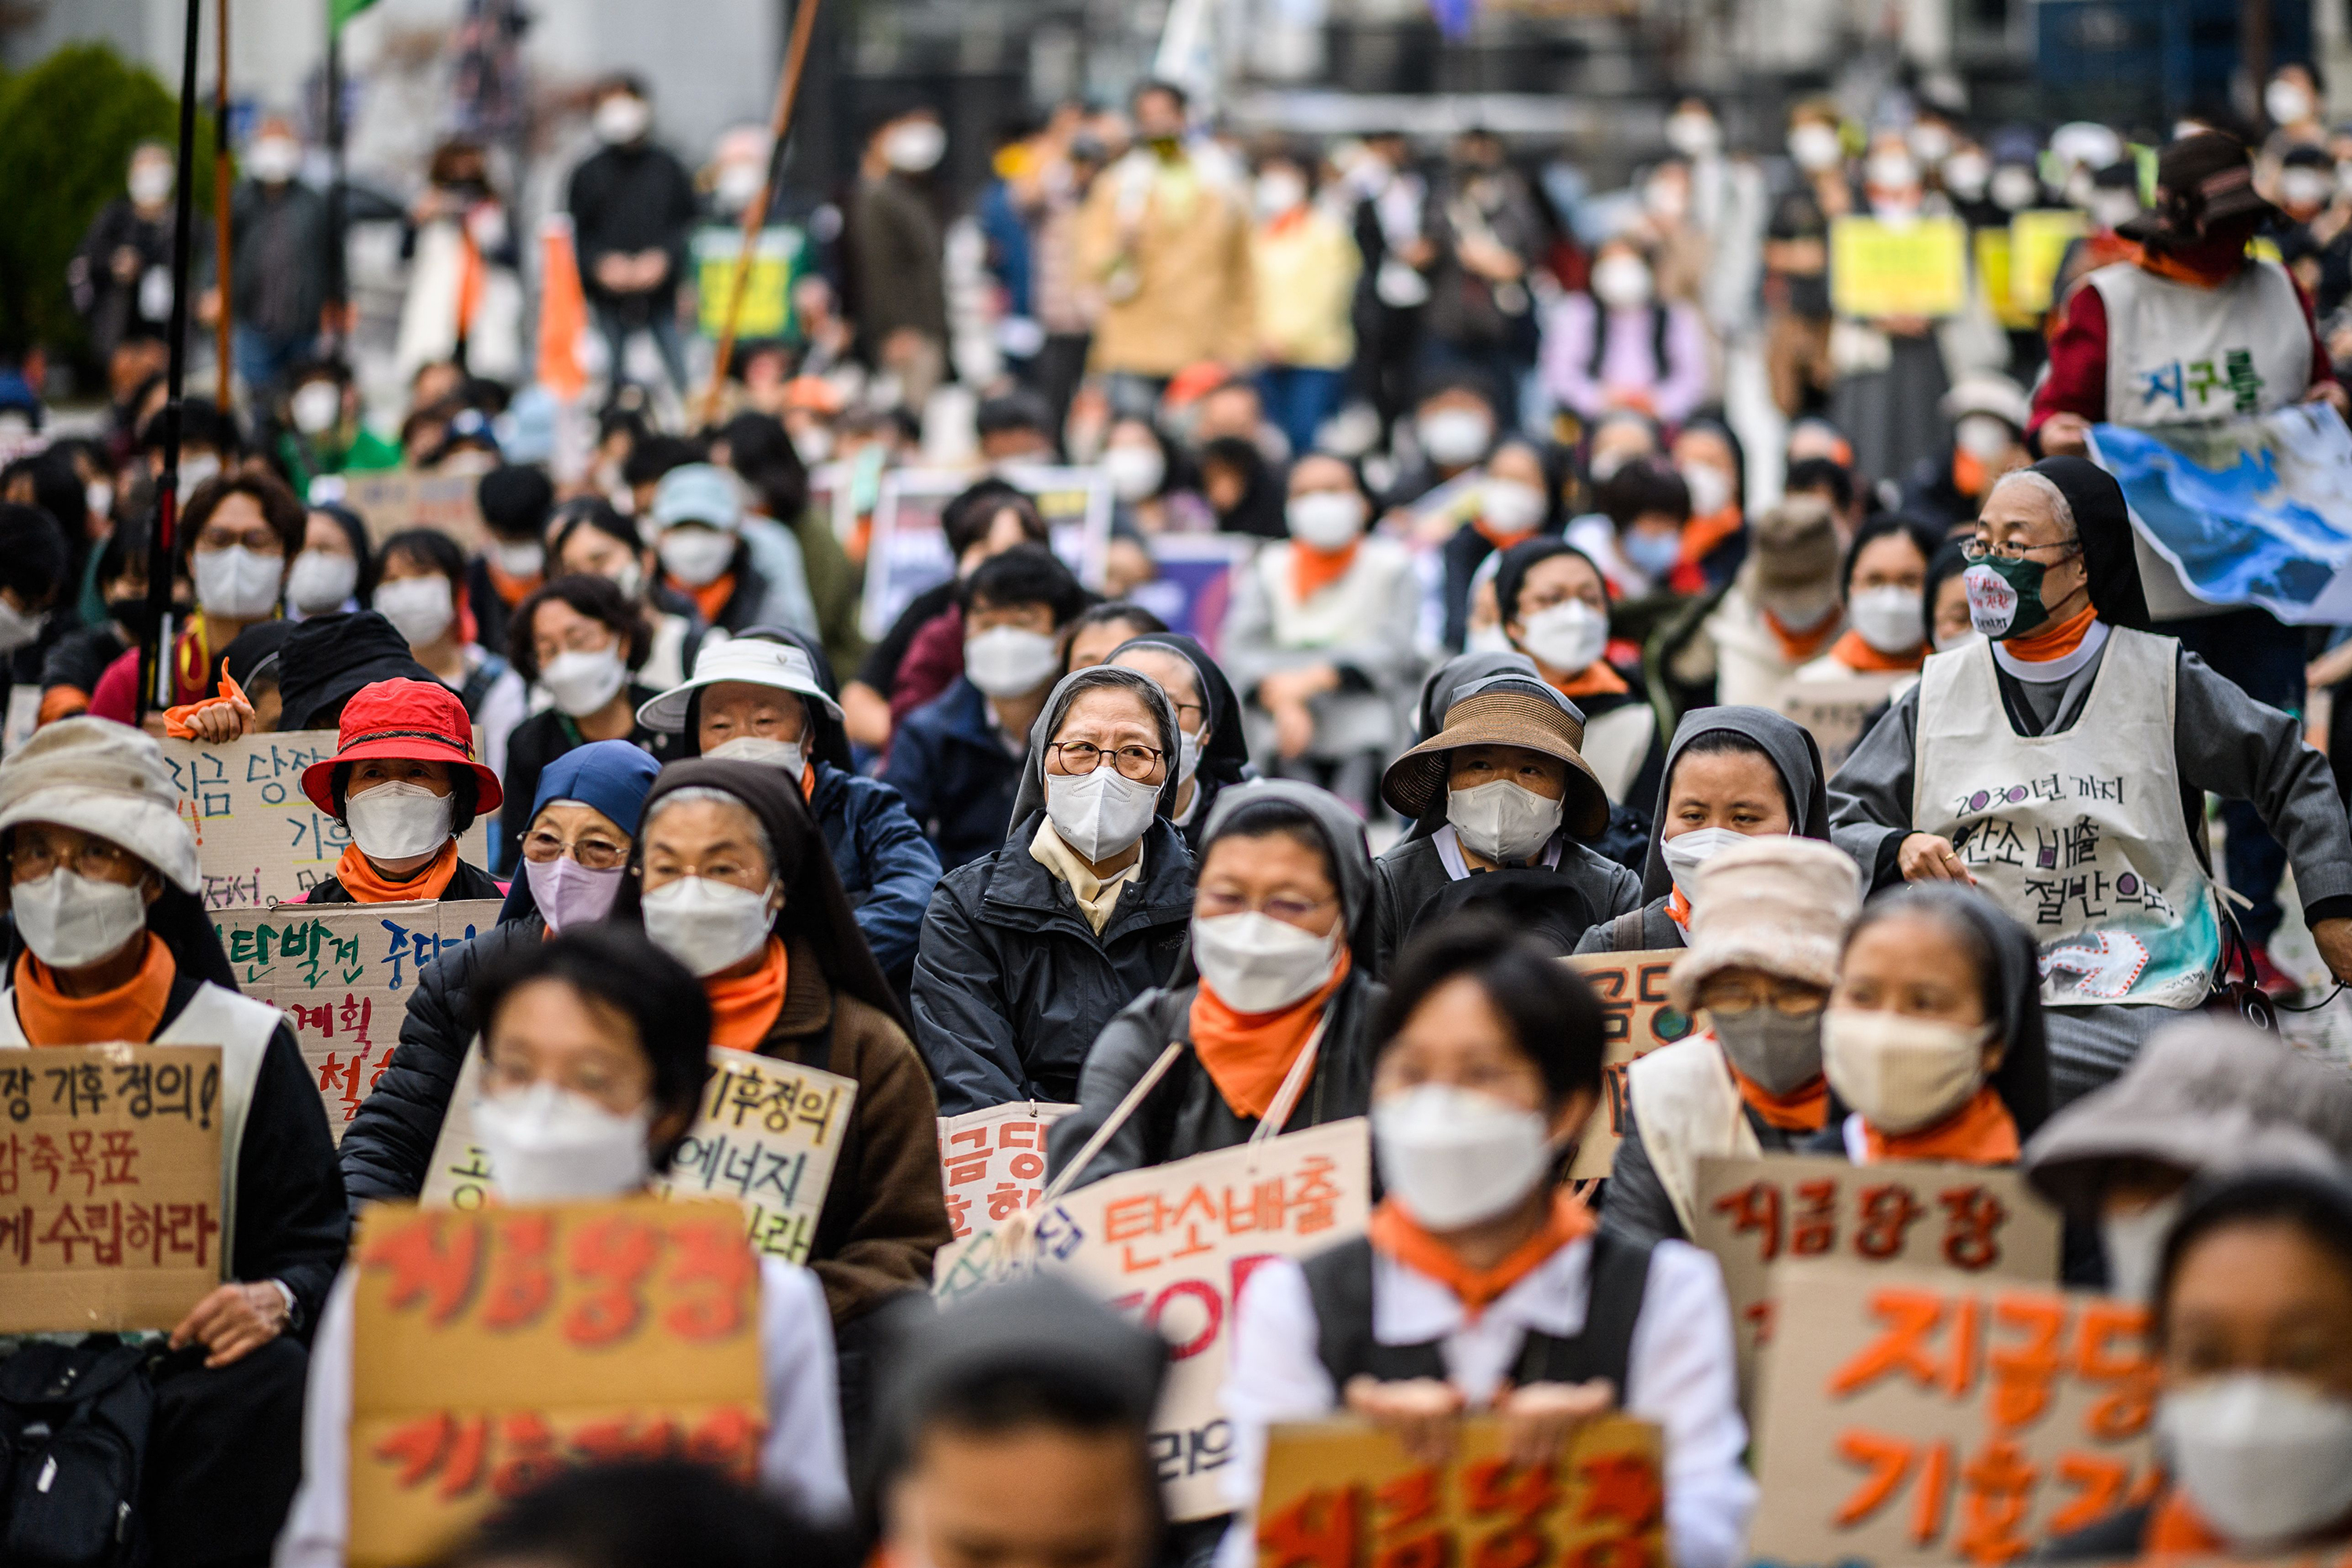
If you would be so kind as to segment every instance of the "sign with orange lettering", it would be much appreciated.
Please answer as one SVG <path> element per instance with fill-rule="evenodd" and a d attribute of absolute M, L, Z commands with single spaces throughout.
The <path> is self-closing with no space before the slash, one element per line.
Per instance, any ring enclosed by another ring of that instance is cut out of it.
<path fill-rule="evenodd" d="M 1635 1059 L 1691 1032 L 1692 1020 L 1668 1002 L 1667 978 L 1680 951 L 1660 950 L 1570 956 L 1566 961 L 1593 987 L 1605 1011 L 1603 1097 L 1580 1143 L 1569 1175 L 1577 1181 L 1608 1176 L 1627 1113 L 1627 1070 Z"/>
<path fill-rule="evenodd" d="M 1411 1459 L 1395 1436 L 1354 1418 L 1272 1427 L 1257 1521 L 1257 1568 L 1666 1568 L 1661 1435 L 1655 1426 L 1614 1415 L 1578 1427 L 1553 1461 L 1532 1468 L 1514 1467 L 1504 1456 L 1500 1420 L 1485 1416 L 1464 1421 L 1453 1458 L 1440 1466 Z"/>
<path fill-rule="evenodd" d="M 2113 1299 L 1946 1274 L 1859 1270 L 1843 1264 L 1784 1265 L 1779 1278 L 1781 1327 L 1767 1352 L 1766 1398 L 1758 1433 L 1761 1501 L 1749 1535 L 1752 1557 L 1773 1564 L 1881 1563 L 2001 1564 L 2148 1496 L 2158 1482 L 2148 1437 L 2158 1375 L 2146 1343 L 2147 1310 Z"/>
<path fill-rule="evenodd" d="M 953 1235 L 958 1240 L 997 1228 L 1038 1202 L 1046 1181 L 1046 1135 L 1052 1124 L 1078 1107 L 1058 1102 L 1017 1101 L 937 1120 L 943 1184 Z"/>
<path fill-rule="evenodd" d="M 350 1455 L 350 1563 L 413 1564 L 436 1552 L 488 1510 L 570 1467 L 625 1459 L 687 1458 L 717 1466 L 748 1483 L 754 1478 L 765 1422 L 760 1339 L 761 1274 L 736 1204 L 632 1199 L 592 1204 L 462 1211 L 381 1203 L 364 1210 L 352 1256 L 357 1277 Z"/>

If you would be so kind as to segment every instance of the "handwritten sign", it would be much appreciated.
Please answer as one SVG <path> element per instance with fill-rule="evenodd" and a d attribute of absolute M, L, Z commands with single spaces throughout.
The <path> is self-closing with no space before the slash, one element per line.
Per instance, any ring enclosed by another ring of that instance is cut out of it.
<path fill-rule="evenodd" d="M 793 226 L 769 225 L 759 233 L 745 279 L 736 326 L 738 342 L 747 343 L 794 335 L 798 331 L 790 297 L 792 286 L 809 266 L 803 232 Z M 725 333 L 725 317 L 733 287 L 733 273 L 742 247 L 738 226 L 713 225 L 696 229 L 691 239 L 698 300 L 697 331 L 714 342 Z"/>
<path fill-rule="evenodd" d="M 881 474 L 867 550 L 859 626 L 870 639 L 882 637 L 911 600 L 953 577 L 956 563 L 948 546 L 941 519 L 946 504 L 979 476 L 955 470 L 894 468 Z M 1113 499 L 1104 470 L 1040 465 L 1008 466 L 1001 477 L 1029 495 L 1047 526 L 1054 552 L 1088 586 L 1100 587 L 1107 568 Z"/>
<path fill-rule="evenodd" d="M 332 730 L 250 735 L 218 746 L 166 739 L 161 746 L 182 797 L 180 814 L 197 841 L 204 905 L 213 910 L 299 902 L 315 887 L 330 879 L 350 838 L 343 823 L 314 807 L 301 790 L 300 774 L 310 764 L 336 754 L 338 736 Z M 479 818 L 459 840 L 461 857 L 478 866 L 486 863 L 488 820 Z"/>
<path fill-rule="evenodd" d="M 481 1092 L 482 1058 L 478 1036 L 467 1048 L 430 1159 L 419 1202 L 428 1207 L 481 1208 L 488 1202 L 495 1186 L 488 1152 L 475 1137 L 473 1110 Z"/>
<path fill-rule="evenodd" d="M 1809 1265 L 1790 1267 L 1781 1280 L 1786 1331 L 1771 1345 L 1765 1413 L 1759 1428 L 1761 1501 L 1749 1535 L 1751 1555 L 1767 1563 L 1935 1563 L 1992 1565 L 2018 1560 L 2038 1544 L 2145 1499 L 2157 1482 L 2148 1436 L 2158 1374 L 2146 1349 L 2146 1309 L 2110 1299 L 2002 1282 Z"/>
<path fill-rule="evenodd" d="M 1842 316 L 1872 321 L 1894 317 L 1942 317 L 1958 314 L 1967 305 L 1967 227 L 1958 217 L 1923 217 L 1901 223 L 1850 216 L 1832 222 L 1830 271 L 1833 308 Z"/>
<path fill-rule="evenodd" d="M 688 1458 L 719 1466 L 747 1484 L 753 1479 L 766 1419 L 759 1334 L 760 1270 L 731 1205 L 637 1200 L 467 1213 L 383 1203 L 363 1212 L 352 1255 L 357 1274 L 350 1447 L 350 1563 L 414 1563 L 433 1554 L 484 1512 L 572 1466 L 625 1459 Z"/>
<path fill-rule="evenodd" d="M 957 1239 L 992 1230 L 1037 1203 L 1045 1181 L 1047 1129 L 1077 1107 L 1064 1103 L 1020 1101 L 937 1120 L 947 1210 Z"/>
<path fill-rule="evenodd" d="M 1769 1154 L 1757 1158 L 1704 1157 L 1699 1163 L 1695 1242 L 1713 1254 L 1721 1265 L 1733 1316 L 1745 1397 L 1754 1408 L 1755 1379 L 1778 1318 L 1776 1298 L 1781 1269 L 1792 1261 L 1833 1259 L 1847 1266 L 1939 1271 L 2046 1285 L 2057 1280 L 2061 1219 L 2014 1169 L 1940 1163 L 1853 1164 L 1842 1157 Z"/>
<path fill-rule="evenodd" d="M 218 1046 L 104 1045 L 0 1052 L 0 1333 L 171 1329 L 223 1279 L 221 1051 Z"/>
<path fill-rule="evenodd" d="M 421 473 L 406 467 L 348 474 L 344 476 L 343 501 L 362 517 L 372 543 L 379 546 L 393 534 L 412 528 L 429 528 L 448 535 L 471 554 L 487 542 L 488 534 L 478 510 L 478 490 L 480 476 L 478 472 Z"/>
<path fill-rule="evenodd" d="M 1851 677 L 1792 681 L 1782 690 L 1780 711 L 1810 732 L 1819 747 L 1825 774 L 1834 773 L 1863 738 L 1869 716 L 1885 704 L 1896 687 L 1912 677 L 1884 674 L 1859 674 Z"/>
<path fill-rule="evenodd" d="M 856 1095 L 856 1080 L 819 1069 L 713 1046 L 699 1113 L 658 1188 L 678 1198 L 730 1197 L 744 1210 L 749 1237 L 757 1251 L 797 1264 L 806 1262 Z"/>
<path fill-rule="evenodd" d="M 1634 1059 L 1690 1033 L 1691 1020 L 1669 1003 L 1666 980 L 1679 952 L 1662 950 L 1570 956 L 1565 962 L 1579 972 L 1601 998 L 1605 1016 L 1603 1096 L 1591 1121 L 1587 1124 L 1570 1173 L 1573 1181 L 1607 1177 L 1628 1115 L 1627 1069 Z"/>
<path fill-rule="evenodd" d="M 423 968 L 448 950 L 493 927 L 500 906 L 493 900 L 373 904 L 294 905 L 221 910 L 214 916 L 214 928 L 244 994 L 282 1008 L 322 1099 L 337 1142 L 387 1067 Z"/>
<path fill-rule="evenodd" d="M 1520 1568 L 1663 1568 L 1666 1563 L 1661 1435 L 1655 1426 L 1615 1415 L 1580 1426 L 1550 1463 L 1516 1468 L 1505 1458 L 1501 1420 L 1489 1416 L 1464 1421 L 1453 1458 L 1440 1466 L 1412 1460 L 1394 1436 L 1355 1418 L 1272 1426 L 1257 1522 L 1257 1568 L 1433 1568 L 1450 1563 Z"/>
<path fill-rule="evenodd" d="M 2014 215 L 2011 221 L 2010 304 L 2017 310 L 2037 316 L 2053 305 L 2057 279 L 2068 247 L 2087 231 L 2087 215 L 2078 209 L 2032 209 Z"/>

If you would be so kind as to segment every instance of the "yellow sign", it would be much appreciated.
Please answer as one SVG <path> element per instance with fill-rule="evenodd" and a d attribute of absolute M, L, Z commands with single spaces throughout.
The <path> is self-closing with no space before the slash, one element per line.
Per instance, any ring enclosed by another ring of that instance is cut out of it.
<path fill-rule="evenodd" d="M 2029 330 L 2036 324 L 2036 315 L 2030 310 L 2020 310 L 2012 301 L 2011 267 L 2013 244 L 2008 228 L 1990 227 L 1976 230 L 1972 236 L 1978 280 L 1986 305 L 1998 323 L 2006 330 Z"/>
<path fill-rule="evenodd" d="M 2035 209 L 2016 214 L 2011 224 L 2010 304 L 2013 310 L 2038 317 L 2053 306 L 2058 276 L 2069 246 L 2087 231 L 2086 215 L 2075 209 Z"/>
<path fill-rule="evenodd" d="M 1866 320 L 1897 317 L 1944 317 L 1958 313 L 1967 303 L 1966 227 L 1957 217 L 1926 217 L 1901 223 L 1847 216 L 1832 225 L 1830 271 L 1833 307 L 1840 315 Z"/>
<path fill-rule="evenodd" d="M 798 228 L 778 226 L 765 228 L 759 237 L 746 282 L 737 326 L 738 341 L 752 342 L 791 336 L 794 330 L 790 296 L 791 286 L 805 268 L 803 239 Z M 698 331 L 713 341 L 721 336 L 736 264 L 740 253 L 740 233 L 736 228 L 713 226 L 698 230 L 693 238 L 698 304 Z"/>

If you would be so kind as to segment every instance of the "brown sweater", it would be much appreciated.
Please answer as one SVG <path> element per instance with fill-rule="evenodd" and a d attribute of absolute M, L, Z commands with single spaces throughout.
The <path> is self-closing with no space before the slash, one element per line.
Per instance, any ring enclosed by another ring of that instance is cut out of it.
<path fill-rule="evenodd" d="M 791 947 L 784 1004 L 759 1054 L 834 1072 L 858 1084 L 854 1111 L 821 1215 L 809 1264 L 823 1284 L 835 1331 L 905 1291 L 929 1289 L 934 1253 L 951 1239 L 939 1164 L 936 1099 L 923 1063 L 900 1026 L 867 1003 L 834 992 L 812 951 L 797 942 Z"/>

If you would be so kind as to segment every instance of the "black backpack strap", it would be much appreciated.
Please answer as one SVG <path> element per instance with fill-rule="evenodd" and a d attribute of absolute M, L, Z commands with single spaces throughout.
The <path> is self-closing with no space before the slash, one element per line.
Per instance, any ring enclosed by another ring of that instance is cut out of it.
<path fill-rule="evenodd" d="M 1307 1258 L 1302 1265 L 1318 1322 L 1318 1355 L 1340 1394 L 1355 1375 L 1370 1375 L 1382 1381 L 1446 1376 L 1442 1353 L 1436 1343 L 1399 1346 L 1381 1345 L 1374 1337 L 1372 1292 L 1373 1252 L 1369 1238 L 1359 1237 Z"/>
<path fill-rule="evenodd" d="M 1588 1271 L 1588 1300 L 1583 1331 L 1570 1339 L 1531 1333 L 1526 1339 L 1513 1376 L 1520 1385 L 1532 1382 L 1579 1383 L 1603 1377 L 1613 1383 L 1621 1406 L 1623 1402 L 1632 1341 L 1646 1289 L 1652 1249 L 1602 1231 L 1595 1234 Z"/>

